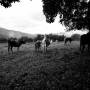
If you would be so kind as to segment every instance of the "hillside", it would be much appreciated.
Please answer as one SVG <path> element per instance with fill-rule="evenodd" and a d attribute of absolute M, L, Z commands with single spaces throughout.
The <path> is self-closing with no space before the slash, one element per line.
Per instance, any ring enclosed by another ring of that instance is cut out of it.
<path fill-rule="evenodd" d="M 3 28 L 0 27 L 0 38 L 6 38 L 11 37 L 15 37 L 19 38 L 23 36 L 28 36 L 26 37 L 34 38 L 36 35 L 24 33 L 18 31 L 10 30 Z"/>

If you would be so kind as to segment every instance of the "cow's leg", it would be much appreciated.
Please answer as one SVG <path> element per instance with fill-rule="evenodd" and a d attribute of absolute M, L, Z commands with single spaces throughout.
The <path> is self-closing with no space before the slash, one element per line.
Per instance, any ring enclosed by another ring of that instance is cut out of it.
<path fill-rule="evenodd" d="M 10 48 L 12 53 L 13 53 L 13 47 Z"/>
<path fill-rule="evenodd" d="M 46 47 L 46 53 L 47 51 L 47 45 Z"/>
<path fill-rule="evenodd" d="M 90 45 L 88 43 L 88 53 L 90 50 Z"/>
<path fill-rule="evenodd" d="M 8 47 L 8 53 L 10 49 L 10 48 L 9 44 Z"/>
<path fill-rule="evenodd" d="M 37 51 L 37 46 L 35 44 L 35 51 Z"/>
<path fill-rule="evenodd" d="M 81 52 L 82 51 L 83 52 L 85 48 L 85 44 L 84 46 L 83 44 Z"/>
<path fill-rule="evenodd" d="M 17 51 L 19 51 L 19 47 L 17 47 Z"/>
<path fill-rule="evenodd" d="M 64 45 L 66 45 L 66 39 L 64 42 Z"/>
<path fill-rule="evenodd" d="M 82 47 L 80 43 L 80 52 L 82 49 Z"/>
<path fill-rule="evenodd" d="M 80 50 L 81 54 L 83 52 L 82 47 L 81 45 Z"/>
<path fill-rule="evenodd" d="M 45 53 L 47 51 L 47 47 L 45 45 Z"/>
<path fill-rule="evenodd" d="M 81 46 L 81 52 L 83 52 L 83 46 Z"/>
<path fill-rule="evenodd" d="M 68 42 L 66 39 L 64 44 L 67 45 L 67 41 Z"/>
<path fill-rule="evenodd" d="M 80 43 L 80 51 L 83 52 L 85 46 L 81 44 L 81 41 Z"/>
<path fill-rule="evenodd" d="M 39 48 L 39 52 L 41 49 L 41 45 Z"/>
<path fill-rule="evenodd" d="M 82 44 L 80 39 L 80 51 L 82 51 Z"/>

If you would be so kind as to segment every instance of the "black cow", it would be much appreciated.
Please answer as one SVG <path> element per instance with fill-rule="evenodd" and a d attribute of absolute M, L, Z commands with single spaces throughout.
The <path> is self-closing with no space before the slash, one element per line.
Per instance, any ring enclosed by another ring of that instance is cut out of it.
<path fill-rule="evenodd" d="M 89 52 L 90 48 L 90 33 L 85 34 L 81 35 L 80 40 L 80 51 L 83 52 L 87 45 L 88 49 Z"/>
<path fill-rule="evenodd" d="M 66 44 L 69 40 L 70 44 L 72 42 L 72 38 L 70 37 L 66 37 L 64 41 L 64 44 Z"/>
<path fill-rule="evenodd" d="M 43 43 L 39 40 L 35 42 L 35 51 L 39 51 L 41 47 L 41 43 Z"/>
<path fill-rule="evenodd" d="M 13 47 L 17 47 L 17 50 L 19 50 L 19 47 L 23 44 L 25 44 L 25 41 L 21 39 L 11 38 L 9 38 L 8 41 L 8 53 L 11 49 L 11 52 L 13 52 Z"/>
<path fill-rule="evenodd" d="M 50 45 L 50 41 L 51 40 L 47 39 L 45 41 L 45 46 L 44 50 L 47 51 L 47 47 Z"/>

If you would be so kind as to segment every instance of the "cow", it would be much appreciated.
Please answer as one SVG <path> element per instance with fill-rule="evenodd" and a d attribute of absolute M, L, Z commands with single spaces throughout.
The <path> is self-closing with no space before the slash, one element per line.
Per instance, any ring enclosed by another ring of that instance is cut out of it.
<path fill-rule="evenodd" d="M 41 43 L 43 43 L 39 40 L 38 39 L 35 43 L 35 51 L 39 51 L 41 47 Z"/>
<path fill-rule="evenodd" d="M 46 37 L 48 36 L 44 35 L 44 37 L 42 41 L 42 45 L 44 46 L 44 52 L 46 52 L 48 47 L 51 43 L 50 39 Z"/>
<path fill-rule="evenodd" d="M 70 37 L 66 37 L 64 40 L 64 44 L 66 44 L 69 40 L 70 44 L 72 42 L 72 38 Z"/>
<path fill-rule="evenodd" d="M 50 40 L 48 39 L 45 40 L 45 45 L 44 50 L 47 51 L 47 47 L 50 45 Z"/>
<path fill-rule="evenodd" d="M 19 50 L 19 47 L 23 44 L 25 44 L 25 41 L 21 39 L 12 38 L 8 38 L 8 51 L 9 53 L 10 49 L 13 54 L 13 47 L 17 47 L 17 50 Z"/>
<path fill-rule="evenodd" d="M 80 51 L 83 52 L 87 45 L 88 49 L 89 52 L 90 48 L 90 31 L 89 33 L 81 35 L 80 40 Z"/>

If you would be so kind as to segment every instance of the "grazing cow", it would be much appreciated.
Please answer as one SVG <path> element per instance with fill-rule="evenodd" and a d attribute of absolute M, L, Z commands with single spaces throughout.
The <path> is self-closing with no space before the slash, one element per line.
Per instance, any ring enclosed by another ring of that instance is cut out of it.
<path fill-rule="evenodd" d="M 8 53 L 11 49 L 11 52 L 13 52 L 13 47 L 17 47 L 17 50 L 19 50 L 19 47 L 23 44 L 25 44 L 25 41 L 21 39 L 11 38 L 9 38 L 8 41 Z"/>
<path fill-rule="evenodd" d="M 70 44 L 72 42 L 72 38 L 70 37 L 66 37 L 64 41 L 64 44 L 66 44 L 69 40 Z"/>
<path fill-rule="evenodd" d="M 41 41 L 39 40 L 35 42 L 35 51 L 39 51 L 39 50 L 41 47 Z"/>
<path fill-rule="evenodd" d="M 86 47 L 86 44 L 88 48 L 88 52 L 90 48 L 90 33 L 88 33 L 86 34 L 81 35 L 80 40 L 80 51 L 83 52 Z"/>

